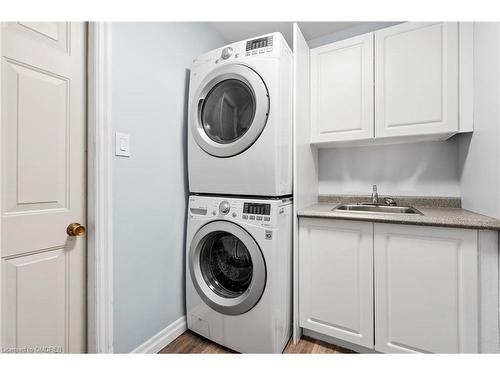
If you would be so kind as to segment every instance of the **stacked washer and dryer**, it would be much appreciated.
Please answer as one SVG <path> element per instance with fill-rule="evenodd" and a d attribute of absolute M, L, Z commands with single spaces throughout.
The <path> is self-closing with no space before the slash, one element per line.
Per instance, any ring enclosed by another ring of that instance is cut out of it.
<path fill-rule="evenodd" d="M 260 37 L 232 44 L 202 55 L 193 61 L 190 83 L 188 149 L 189 199 L 186 250 L 186 293 L 187 323 L 189 329 L 215 342 L 239 352 L 281 353 L 291 336 L 292 297 L 292 53 L 280 32 Z"/>

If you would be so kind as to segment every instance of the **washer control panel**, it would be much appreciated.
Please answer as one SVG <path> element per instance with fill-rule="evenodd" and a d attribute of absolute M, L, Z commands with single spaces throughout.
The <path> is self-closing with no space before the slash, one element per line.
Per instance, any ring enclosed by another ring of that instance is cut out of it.
<path fill-rule="evenodd" d="M 271 218 L 271 204 L 267 203 L 244 202 L 243 207 L 243 214 L 242 218 L 245 220 L 253 220 L 258 221 L 269 222 Z"/>
<path fill-rule="evenodd" d="M 266 215 L 270 215 L 271 206 L 270 204 L 262 203 L 258 203 L 244 202 L 243 211 L 244 214 L 253 214 Z"/>
<path fill-rule="evenodd" d="M 280 201 L 252 200 L 241 198 L 231 198 L 196 196 L 191 196 L 189 202 L 189 214 L 191 218 L 207 218 L 220 219 L 268 227 L 273 225 L 279 214 Z"/>

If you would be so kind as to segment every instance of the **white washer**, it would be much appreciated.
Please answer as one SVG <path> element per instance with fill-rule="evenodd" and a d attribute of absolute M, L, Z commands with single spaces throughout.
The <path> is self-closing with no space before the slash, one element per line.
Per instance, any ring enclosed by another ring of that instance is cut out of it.
<path fill-rule="evenodd" d="M 292 194 L 292 53 L 281 33 L 273 33 L 249 40 L 238 42 L 206 53 L 193 61 L 190 78 L 188 149 L 189 192 L 235 195 L 281 196 Z"/>
<path fill-rule="evenodd" d="M 291 336 L 292 292 L 292 199 L 254 199 L 199 196 L 189 196 L 186 256 L 186 292 L 187 324 L 189 329 L 228 348 L 244 353 L 281 353 Z"/>

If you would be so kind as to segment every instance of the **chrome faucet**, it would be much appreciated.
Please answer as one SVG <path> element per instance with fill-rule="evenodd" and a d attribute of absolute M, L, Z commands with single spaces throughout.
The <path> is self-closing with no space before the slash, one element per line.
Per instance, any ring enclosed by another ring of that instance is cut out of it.
<path fill-rule="evenodd" d="M 378 204 L 378 198 L 377 185 L 373 185 L 372 188 L 372 203 L 374 204 Z"/>
<path fill-rule="evenodd" d="M 377 189 L 377 185 L 373 185 L 372 188 L 372 204 L 375 205 L 395 206 L 398 206 L 394 198 L 388 197 L 383 198 L 383 203 L 381 203 L 379 197 Z"/>

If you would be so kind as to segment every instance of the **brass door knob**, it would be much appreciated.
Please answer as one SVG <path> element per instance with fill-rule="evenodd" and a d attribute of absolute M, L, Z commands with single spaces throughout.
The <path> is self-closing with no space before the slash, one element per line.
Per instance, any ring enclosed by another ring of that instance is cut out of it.
<path fill-rule="evenodd" d="M 70 236 L 83 236 L 86 232 L 86 228 L 82 225 L 78 223 L 71 223 L 67 228 L 67 234 Z"/>

